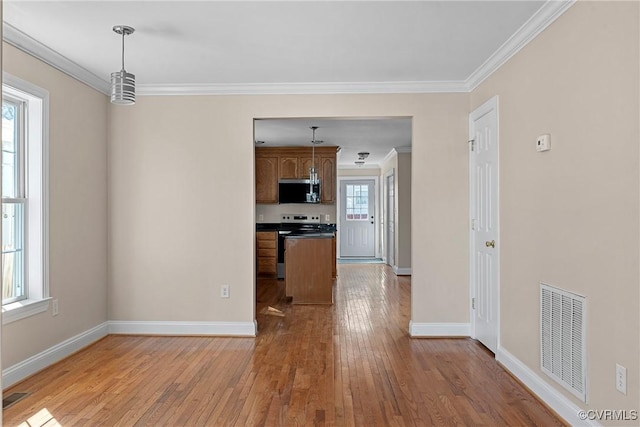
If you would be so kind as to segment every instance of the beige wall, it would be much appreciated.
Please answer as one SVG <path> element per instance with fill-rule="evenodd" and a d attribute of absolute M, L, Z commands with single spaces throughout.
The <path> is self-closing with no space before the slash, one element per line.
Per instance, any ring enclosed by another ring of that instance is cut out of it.
<path fill-rule="evenodd" d="M 639 241 L 639 62 L 639 7 L 637 2 L 579 2 L 471 94 L 473 109 L 495 94 L 499 95 L 501 254 L 501 345 L 543 378 L 547 378 L 539 369 L 539 282 L 544 282 L 587 296 L 589 409 L 639 409 L 639 403 Z M 628 396 L 624 396 L 615 390 L 615 363 L 628 368 Z M 551 152 L 537 153 L 534 148 L 536 136 L 551 133 Z M 553 385 L 573 400 L 572 396 Z"/>
<path fill-rule="evenodd" d="M 9 45 L 3 44 L 3 69 L 9 73 L 48 90 L 50 95 L 49 181 L 50 295 L 59 300 L 59 315 L 53 318 L 50 311 L 2 326 L 2 366 L 6 368 L 107 321 L 107 273 L 106 269 L 107 247 L 107 166 L 106 162 L 107 120 L 107 97 Z"/>
<path fill-rule="evenodd" d="M 396 178 L 397 184 L 396 201 L 398 209 L 398 213 L 396 233 L 398 241 L 396 263 L 398 268 L 406 270 L 411 268 L 411 229 L 412 225 L 411 198 L 412 191 L 411 178 L 412 174 L 411 153 L 406 153 L 402 152 L 397 154 L 397 171 Z"/>
<path fill-rule="evenodd" d="M 415 207 L 427 219 L 414 226 L 414 254 L 421 262 L 413 270 L 413 320 L 417 322 L 434 321 L 468 322 L 467 246 L 467 156 L 465 144 L 469 99 L 469 94 L 434 94 L 430 95 L 339 95 L 142 97 L 132 108 L 110 107 L 109 188 L 109 307 L 111 320 L 216 321 L 252 322 L 254 317 L 254 222 L 253 119 L 263 117 L 377 117 L 392 116 L 413 117 L 413 158 L 425 167 L 414 171 L 413 179 L 422 184 L 413 198 Z M 219 285 L 231 284 L 231 299 L 219 299 Z"/>
<path fill-rule="evenodd" d="M 337 173 L 338 177 L 359 176 L 380 176 L 380 168 L 366 167 L 361 168 L 338 168 Z"/>

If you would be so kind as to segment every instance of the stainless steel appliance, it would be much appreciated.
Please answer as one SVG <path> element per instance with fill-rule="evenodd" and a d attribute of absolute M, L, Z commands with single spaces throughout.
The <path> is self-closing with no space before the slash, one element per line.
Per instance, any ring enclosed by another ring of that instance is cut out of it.
<path fill-rule="evenodd" d="M 280 179 L 278 183 L 278 200 L 280 204 L 293 203 L 319 203 L 320 187 L 320 182 L 318 181 L 312 184 L 309 179 Z"/>

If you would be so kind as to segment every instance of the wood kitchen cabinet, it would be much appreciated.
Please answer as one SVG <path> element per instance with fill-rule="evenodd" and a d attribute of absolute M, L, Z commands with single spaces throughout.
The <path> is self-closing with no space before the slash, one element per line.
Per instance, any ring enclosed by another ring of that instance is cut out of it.
<path fill-rule="evenodd" d="M 298 157 L 291 157 L 280 157 L 279 163 L 280 167 L 279 178 L 282 179 L 296 179 L 300 178 L 300 172 L 299 161 Z"/>
<path fill-rule="evenodd" d="M 336 237 L 334 233 L 334 236 L 332 240 L 332 254 L 331 258 L 332 262 L 332 278 L 336 279 L 337 275 L 337 256 L 336 249 L 337 251 L 336 244 Z"/>
<path fill-rule="evenodd" d="M 320 167 L 315 167 L 320 171 L 319 174 L 321 177 L 321 203 L 328 203 L 330 204 L 335 203 L 336 199 L 336 156 L 331 157 L 322 157 L 320 163 Z"/>
<path fill-rule="evenodd" d="M 313 161 L 311 157 L 301 157 L 300 159 L 299 157 L 300 173 L 300 178 L 303 179 L 309 179 L 310 169 L 312 167 Z M 318 158 L 315 159 L 316 163 L 316 171 L 319 172 L 319 167 L 318 169 L 317 163 L 321 160 Z M 320 179 L 320 176 L 317 177 Z"/>
<path fill-rule="evenodd" d="M 285 238 L 285 285 L 287 296 L 292 296 L 292 304 L 333 304 L 333 286 L 331 261 L 332 251 L 332 238 Z"/>
<path fill-rule="evenodd" d="M 277 232 L 273 231 L 260 231 L 256 233 L 256 242 L 257 260 L 256 265 L 257 275 L 266 276 L 275 276 L 277 273 Z"/>
<path fill-rule="evenodd" d="M 314 163 L 311 147 L 255 147 L 256 204 L 273 204 L 278 203 L 278 179 L 309 179 L 309 170 Z M 334 204 L 336 200 L 336 155 L 338 147 L 333 146 L 315 147 L 315 166 L 321 185 L 320 203 Z"/>
<path fill-rule="evenodd" d="M 274 204 L 278 202 L 278 157 L 274 156 L 270 157 L 260 157 L 256 156 L 255 161 L 255 179 L 256 203 L 263 204 Z"/>

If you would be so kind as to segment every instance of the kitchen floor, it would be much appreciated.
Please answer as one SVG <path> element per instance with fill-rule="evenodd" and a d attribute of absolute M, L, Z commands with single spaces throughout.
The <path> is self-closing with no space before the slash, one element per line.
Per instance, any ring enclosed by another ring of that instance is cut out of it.
<path fill-rule="evenodd" d="M 396 277 L 388 266 L 379 264 L 339 264 L 334 305 L 291 305 L 284 299 L 284 282 L 273 279 L 259 279 L 257 293 L 257 318 L 260 333 L 254 338 L 110 336 L 11 388 L 3 393 L 26 392 L 30 394 L 4 411 L 4 425 L 54 426 L 62 425 L 249 426 L 335 425 L 340 426 L 488 425 L 550 426 L 563 424 L 500 366 L 484 347 L 471 339 L 411 339 L 407 332 L 410 313 L 410 277 Z M 265 311 L 269 306 L 282 312 Z"/>

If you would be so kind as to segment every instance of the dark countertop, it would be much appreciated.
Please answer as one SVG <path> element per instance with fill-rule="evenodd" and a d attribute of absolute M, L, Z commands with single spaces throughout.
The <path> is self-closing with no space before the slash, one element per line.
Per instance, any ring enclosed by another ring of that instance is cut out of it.
<path fill-rule="evenodd" d="M 295 226 L 288 225 L 284 225 L 280 223 L 256 223 L 256 231 L 270 231 L 291 230 L 295 232 Z M 319 233 L 333 233 L 337 231 L 336 223 L 330 224 L 311 224 Z M 305 226 L 309 226 L 310 224 L 304 224 Z"/>
<path fill-rule="evenodd" d="M 323 232 L 320 232 L 316 233 L 309 233 L 297 234 L 293 233 L 285 236 L 285 239 L 331 239 L 335 236 L 334 233 Z"/>
<path fill-rule="evenodd" d="M 280 228 L 281 223 L 256 223 L 256 231 L 278 231 Z"/>

